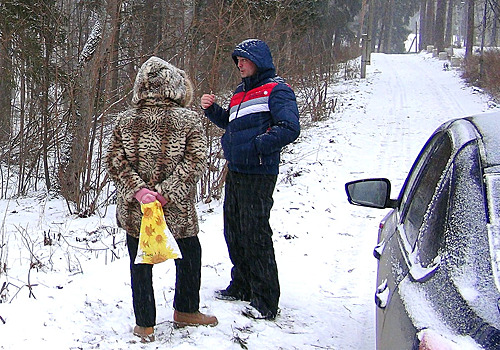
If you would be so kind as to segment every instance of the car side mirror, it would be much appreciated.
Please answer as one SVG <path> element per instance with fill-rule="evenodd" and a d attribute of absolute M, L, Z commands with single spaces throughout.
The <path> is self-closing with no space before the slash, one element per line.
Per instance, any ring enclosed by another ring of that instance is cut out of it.
<path fill-rule="evenodd" d="M 395 208 L 397 202 L 390 199 L 391 185 L 389 180 L 384 178 L 378 178 L 376 179 L 370 179 L 358 180 L 346 183 L 345 187 L 349 203 L 362 206 L 381 209 L 388 208 Z"/>

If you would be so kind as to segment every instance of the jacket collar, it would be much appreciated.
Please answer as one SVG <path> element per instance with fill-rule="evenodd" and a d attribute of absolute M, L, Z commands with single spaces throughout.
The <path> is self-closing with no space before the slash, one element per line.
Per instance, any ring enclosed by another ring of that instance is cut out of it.
<path fill-rule="evenodd" d="M 275 77 L 275 70 L 273 69 L 268 69 L 268 70 L 261 72 L 259 71 L 255 74 L 249 77 L 242 78 L 243 88 L 244 91 L 248 91 L 254 88 L 263 84 L 263 82 L 271 78 Z"/>

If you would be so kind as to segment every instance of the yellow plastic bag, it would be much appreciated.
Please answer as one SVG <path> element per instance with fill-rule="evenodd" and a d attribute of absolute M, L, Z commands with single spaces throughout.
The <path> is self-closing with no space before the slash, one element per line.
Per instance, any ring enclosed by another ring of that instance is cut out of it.
<path fill-rule="evenodd" d="M 141 210 L 143 214 L 140 230 L 139 245 L 137 255 L 135 260 L 135 264 L 155 264 L 163 262 L 169 259 L 181 259 L 182 255 L 178 246 L 172 234 L 169 230 L 166 224 L 162 207 L 159 201 L 155 201 L 147 204 L 141 204 Z"/>

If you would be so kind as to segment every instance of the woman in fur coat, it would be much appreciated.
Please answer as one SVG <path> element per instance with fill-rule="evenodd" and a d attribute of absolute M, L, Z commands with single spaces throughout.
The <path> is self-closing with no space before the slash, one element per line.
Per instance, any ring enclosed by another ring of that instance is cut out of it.
<path fill-rule="evenodd" d="M 157 200 L 162 204 L 167 225 L 178 243 L 183 259 L 175 259 L 176 279 L 174 302 L 174 322 L 176 326 L 197 325 L 217 325 L 217 318 L 199 312 L 201 271 L 201 247 L 197 235 L 199 230 L 195 204 L 196 185 L 205 166 L 206 158 L 206 139 L 199 115 L 185 108 L 192 100 L 192 86 L 185 72 L 157 57 L 151 57 L 139 69 L 133 89 L 132 107 L 119 115 L 109 146 L 106 162 L 108 172 L 117 189 L 117 221 L 119 226 L 126 230 L 130 262 L 133 304 L 136 321 L 134 332 L 144 342 L 153 341 L 156 311 L 152 281 L 152 264 L 134 264 L 138 246 L 138 240 L 142 215 L 140 203 L 149 203 Z"/>

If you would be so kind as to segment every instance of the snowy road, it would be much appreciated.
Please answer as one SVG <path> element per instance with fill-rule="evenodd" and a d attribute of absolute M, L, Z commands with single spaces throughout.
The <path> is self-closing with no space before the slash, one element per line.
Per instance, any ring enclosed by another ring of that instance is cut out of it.
<path fill-rule="evenodd" d="M 349 135 L 343 132 L 350 142 L 361 150 L 360 154 L 367 156 L 364 171 L 371 171 L 371 166 L 377 174 L 402 181 L 404 176 L 400 170 L 408 170 L 414 158 L 432 131 L 446 120 L 484 111 L 487 107 L 486 101 L 458 80 L 458 71 L 443 71 L 442 62 L 424 55 L 392 55 L 374 54 L 366 83 L 360 82 L 359 93 L 351 91 L 358 109 L 348 108 L 342 114 L 339 127 L 349 131 L 351 123 L 356 125 L 355 135 Z M 372 160 L 379 159 L 381 163 Z"/>
<path fill-rule="evenodd" d="M 330 349 L 374 349 L 374 297 L 376 262 L 372 255 L 379 221 L 387 211 L 348 206 L 343 185 L 350 180 L 369 177 L 387 177 L 393 182 L 393 198 L 395 198 L 414 159 L 433 130 L 448 119 L 481 112 L 487 109 L 487 99 L 461 83 L 457 71 L 443 71 L 442 62 L 425 55 L 392 55 L 374 54 L 365 80 L 350 81 L 335 87 L 333 97 L 338 97 L 340 106 L 334 118 L 304 131 L 300 143 L 293 151 L 299 161 L 291 167 L 296 171 L 298 167 L 303 175 L 291 189 L 292 193 L 280 191 L 276 201 L 286 211 L 282 197 L 293 198 L 293 193 L 300 194 L 302 211 L 295 221 L 284 219 L 278 226 L 287 226 L 289 234 L 305 231 L 306 235 L 295 233 L 308 242 L 308 256 L 318 257 L 308 270 L 316 277 L 309 276 L 312 296 L 309 303 L 317 303 L 319 312 L 330 333 L 330 339 L 323 338 L 319 343 Z M 316 320 L 314 313 L 302 315 L 312 320 Z M 287 255 L 286 248 L 280 245 L 282 257 Z M 305 264 L 304 259 L 296 262 L 297 268 Z M 286 303 L 287 288 L 283 288 L 284 299 Z M 329 291 L 316 295 L 314 290 Z M 290 199 L 290 206 L 297 202 Z M 328 335 L 326 329 L 322 336 Z"/>
<path fill-rule="evenodd" d="M 338 134 L 340 161 L 336 169 L 332 167 L 332 185 L 338 190 L 331 196 L 338 200 L 339 218 L 339 232 L 349 232 L 353 238 L 352 244 L 341 248 L 342 255 L 352 263 L 353 276 L 344 284 L 353 286 L 350 300 L 357 300 L 351 305 L 337 305 L 336 310 L 342 307 L 359 309 L 359 317 L 345 325 L 345 342 L 331 344 L 333 349 L 374 349 L 374 297 L 376 261 L 372 256 L 378 224 L 387 211 L 363 208 L 345 205 L 345 194 L 342 185 L 349 180 L 372 177 L 388 177 L 393 183 L 392 197 L 396 198 L 408 171 L 421 148 L 434 129 L 448 119 L 481 112 L 487 109 L 487 99 L 475 93 L 461 82 L 456 71 L 444 71 L 442 62 L 427 55 L 394 55 L 374 54 L 365 80 L 348 85 L 346 93 L 350 103 L 341 111 L 337 122 L 332 123 Z M 338 279 L 344 281 L 345 276 Z"/>
<path fill-rule="evenodd" d="M 35 246 L 35 242 L 43 242 L 43 232 L 59 233 L 75 246 L 78 235 L 84 239 L 98 228 L 114 226 L 114 211 L 111 206 L 102 218 L 79 219 L 68 215 L 64 201 L 33 198 L 20 199 L 10 202 L 0 200 L 0 211 L 7 213 L 2 229 L 9 238 L 8 282 L 21 286 L 25 283 L 31 257 L 22 243 L 20 232 L 29 233 L 34 246 L 32 250 L 40 262 L 40 271 L 33 270 L 30 278 L 37 299 L 30 298 L 26 287 L 15 296 L 16 289 L 11 285 L 6 303 L 0 303 L 0 315 L 5 322 L 0 323 L 0 349 L 142 349 L 298 349 L 371 350 L 375 348 L 374 297 L 376 262 L 372 255 L 376 240 L 378 222 L 387 212 L 351 206 L 346 201 L 344 183 L 350 180 L 369 177 L 388 177 L 393 183 L 393 198 L 397 194 L 415 157 L 432 131 L 445 120 L 488 110 L 488 99 L 460 82 L 457 72 L 442 70 L 442 62 L 425 54 L 403 55 L 374 54 L 365 79 L 341 82 L 331 88 L 332 98 L 338 98 L 337 111 L 331 118 L 304 129 L 298 142 L 286 149 L 275 195 L 275 203 L 271 216 L 282 294 L 280 302 L 281 313 L 276 322 L 252 321 L 241 315 L 244 303 L 221 302 L 213 297 L 214 290 L 225 288 L 230 278 L 230 265 L 222 232 L 222 202 L 213 202 L 200 207 L 200 238 L 203 249 L 201 311 L 215 314 L 219 320 L 218 327 L 174 329 L 171 320 L 175 270 L 171 261 L 154 267 L 154 281 L 157 306 L 157 342 L 147 345 L 136 344 L 131 332 L 134 322 L 131 301 L 127 253 L 123 244 L 117 254 L 120 258 L 112 262 L 105 253 L 84 256 L 81 250 L 72 250 L 71 246 Z"/>

